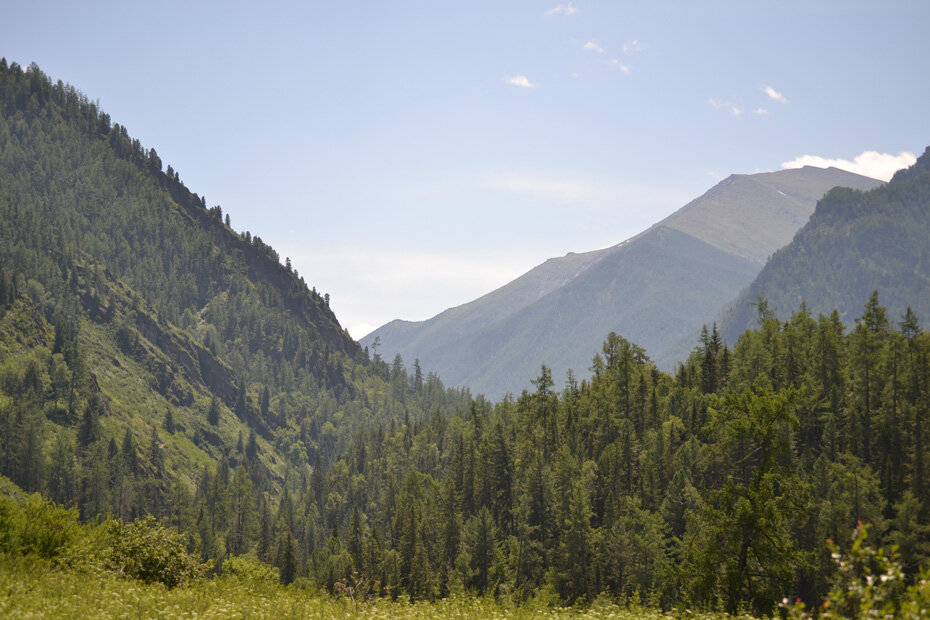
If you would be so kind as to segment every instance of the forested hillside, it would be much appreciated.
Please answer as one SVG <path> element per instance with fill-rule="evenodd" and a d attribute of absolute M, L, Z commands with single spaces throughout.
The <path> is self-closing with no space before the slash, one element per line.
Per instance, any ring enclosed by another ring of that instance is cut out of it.
<path fill-rule="evenodd" d="M 436 596 L 463 586 L 476 590 L 528 594 L 548 586 L 569 602 L 607 591 L 621 597 L 648 592 L 658 604 L 716 605 L 735 611 L 743 605 L 765 614 L 785 595 L 816 602 L 830 590 L 834 571 L 826 540 L 846 541 L 858 521 L 870 524 L 874 540 L 897 545 L 910 572 L 927 562 L 927 442 L 923 429 L 930 404 L 930 341 L 911 312 L 895 322 L 872 295 L 850 335 L 836 314 L 815 318 L 802 309 L 785 323 L 762 315 L 759 329 L 744 334 L 732 351 L 723 345 L 715 330 L 705 334 L 692 358 L 673 377 L 659 372 L 640 348 L 612 334 L 596 359 L 592 380 L 558 387 L 545 367 L 532 393 L 448 420 L 436 420 L 409 440 L 413 469 L 362 517 L 349 519 L 349 535 L 339 540 L 360 575 L 379 580 L 385 549 L 398 549 L 399 583 L 418 596 Z M 385 454 L 385 441 L 361 437 L 354 455 Z M 347 457 L 345 474 L 327 477 L 325 484 L 344 489 L 358 458 Z M 417 446 L 436 445 L 437 460 L 425 463 Z M 397 507 L 379 514 L 381 502 Z"/>
<path fill-rule="evenodd" d="M 860 300 L 873 290 L 881 290 L 884 301 L 894 315 L 899 315 L 909 304 L 921 317 L 930 314 L 930 161 L 929 148 L 911 168 L 899 171 L 886 186 L 867 192 L 838 188 L 827 194 L 819 203 L 809 223 L 799 231 L 791 243 L 776 253 L 748 288 L 733 304 L 721 324 L 723 334 L 731 340 L 753 323 L 755 311 L 752 305 L 765 296 L 770 310 L 783 319 L 803 301 L 814 312 L 829 312 L 836 308 L 845 322 L 857 315 Z"/>
<path fill-rule="evenodd" d="M 285 480 L 308 478 L 314 465 L 335 459 L 359 429 L 466 408 L 470 399 L 460 391 L 446 391 L 435 376 L 370 359 L 339 325 L 324 296 L 315 291 L 257 235 L 232 230 L 230 216 L 186 188 L 171 166 L 164 167 L 154 149 L 146 149 L 73 87 L 53 82 L 34 65 L 27 70 L 0 61 L 0 471 L 27 490 L 41 490 L 59 502 L 76 502 L 86 519 L 108 511 L 123 517 L 152 513 L 161 517 L 208 488 L 224 492 L 229 481 L 255 488 L 254 500 L 276 496 Z M 229 538 L 230 522 L 211 512 L 211 538 Z"/>
<path fill-rule="evenodd" d="M 298 588 L 363 602 L 376 597 L 422 599 L 486 595 L 505 605 L 585 605 L 597 599 L 670 608 L 770 614 L 784 598 L 818 606 L 828 593 L 848 616 L 881 594 L 885 610 L 895 613 L 930 556 L 930 494 L 926 425 L 930 410 L 930 338 L 911 309 L 891 315 L 872 292 L 849 331 L 837 312 L 815 316 L 803 307 L 783 322 L 760 303 L 755 327 L 729 348 L 715 329 L 705 330 L 692 356 L 672 375 L 660 371 L 642 348 L 611 332 L 593 361 L 591 379 L 561 378 L 542 365 L 531 389 L 495 404 L 445 387 L 417 364 L 366 356 L 342 331 L 325 302 L 266 245 L 185 188 L 178 176 L 73 88 L 0 60 L 0 472 L 26 491 L 36 491 L 71 510 L 24 493 L 0 477 L 0 606 L 48 589 L 50 580 L 87 593 L 89 579 L 116 591 L 114 579 L 152 581 L 205 594 L 185 603 L 198 606 L 250 589 L 268 593 L 268 581 L 293 584 L 281 597 L 293 610 L 316 607 L 292 593 Z M 828 539 L 856 558 L 872 552 L 868 545 L 898 545 L 902 570 L 885 580 L 883 555 L 839 567 Z M 921 186 L 899 196 L 903 204 L 926 199 Z M 211 589 L 196 590 L 210 572 L 218 576 Z M 263 599 L 255 609 L 283 609 Z M 135 613 L 160 607 L 148 599 Z M 861 521 L 857 545 L 848 542 Z"/>

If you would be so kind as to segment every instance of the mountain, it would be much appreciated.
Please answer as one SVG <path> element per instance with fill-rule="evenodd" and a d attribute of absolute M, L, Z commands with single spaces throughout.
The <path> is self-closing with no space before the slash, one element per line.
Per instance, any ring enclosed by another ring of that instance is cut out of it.
<path fill-rule="evenodd" d="M 427 321 L 417 322 L 394 320 L 361 339 L 363 346 L 373 346 L 378 338 L 384 350 L 393 353 L 401 351 L 404 358 L 410 360 L 418 356 L 409 356 L 408 351 L 428 350 L 441 347 L 460 338 L 477 332 L 485 327 L 510 316 L 572 281 L 593 265 L 597 264 L 611 249 L 578 254 L 570 253 L 563 257 L 549 259 L 513 281 L 473 302 L 449 309 Z"/>
<path fill-rule="evenodd" d="M 460 391 L 446 391 L 434 375 L 408 377 L 406 370 L 369 359 L 339 323 L 323 297 L 255 234 L 232 230 L 230 215 L 187 188 L 170 164 L 165 170 L 155 149 L 146 149 L 78 90 L 50 79 L 37 67 L 0 62 L 0 471 L 28 491 L 41 490 L 59 502 L 75 502 L 87 518 L 108 511 L 123 517 L 150 512 L 161 517 L 169 493 L 203 489 L 205 472 L 227 479 L 241 465 L 256 488 L 256 499 L 278 492 L 286 479 L 308 479 L 314 467 L 336 460 L 360 428 L 468 408 L 469 398 Z"/>
<path fill-rule="evenodd" d="M 835 308 L 846 323 L 859 316 L 872 291 L 877 290 L 893 322 L 904 313 L 909 304 L 919 317 L 930 317 L 930 157 L 929 148 L 912 167 L 898 172 L 887 185 L 865 192 L 836 187 L 823 197 L 809 221 L 787 246 L 776 252 L 747 289 L 732 305 L 721 323 L 722 333 L 731 340 L 756 322 L 758 298 L 764 296 L 771 312 L 785 319 L 804 302 L 812 313 L 830 313 Z"/>
<path fill-rule="evenodd" d="M 605 333 L 614 331 L 639 344 L 665 368 L 686 356 L 692 343 L 681 344 L 754 278 L 772 252 L 786 243 L 811 215 L 817 200 L 835 185 L 869 190 L 882 182 L 833 168 L 806 168 L 748 175 L 732 175 L 645 232 L 610 248 L 551 259 L 508 284 L 472 302 L 450 309 L 424 322 L 392 321 L 360 340 L 365 347 L 379 344 L 387 358 L 399 353 L 405 360 L 419 359 L 421 364 L 437 372 L 445 381 L 495 396 L 525 388 L 544 362 L 559 377 L 571 368 L 582 375 Z"/>
<path fill-rule="evenodd" d="M 709 336 L 673 376 L 658 369 L 636 344 L 608 333 L 590 379 L 559 390 L 545 371 L 530 394 L 495 404 L 443 386 L 436 376 L 366 355 L 346 334 L 322 297 L 255 235 L 233 230 L 230 218 L 185 187 L 178 174 L 71 87 L 0 59 L 0 567 L 5 608 L 66 616 L 99 615 L 102 591 L 116 613 L 145 608 L 154 615 L 175 605 L 218 615 L 233 607 L 271 616 L 282 608 L 344 614 L 353 597 L 364 610 L 470 616 L 550 606 L 645 597 L 655 607 L 770 614 L 784 598 L 820 605 L 843 571 L 805 558 L 830 558 L 827 540 L 839 540 L 860 523 L 855 550 L 874 523 L 860 554 L 901 542 L 899 572 L 926 564 L 927 532 L 919 518 L 930 504 L 924 427 L 930 370 L 930 335 L 911 321 L 900 331 L 883 320 L 886 310 L 871 298 L 861 321 L 848 335 L 838 318 L 797 313 L 788 323 L 770 317 L 731 350 Z M 714 244 L 713 226 L 700 239 L 666 222 L 603 254 L 555 260 L 513 289 L 529 300 L 507 322 L 556 296 L 549 318 L 598 308 L 590 292 L 607 291 L 656 316 L 670 309 L 643 301 L 661 296 L 655 277 L 690 301 L 757 264 Z M 927 158 L 880 193 L 832 192 L 819 209 L 852 239 L 890 229 L 900 250 L 867 255 L 883 272 L 926 263 Z M 929 596 L 919 592 L 901 605 L 916 609 Z M 919 280 L 913 296 L 927 292 Z"/>

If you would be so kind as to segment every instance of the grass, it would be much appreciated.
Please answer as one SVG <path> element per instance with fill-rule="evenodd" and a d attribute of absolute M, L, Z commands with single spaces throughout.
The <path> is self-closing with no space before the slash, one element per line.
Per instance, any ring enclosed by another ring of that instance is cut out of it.
<path fill-rule="evenodd" d="M 0 617 L 21 618 L 334 618 L 346 617 L 378 619 L 384 618 L 451 619 L 495 618 L 521 620 L 539 618 L 617 619 L 632 618 L 673 618 L 677 616 L 637 607 L 627 608 L 600 601 L 586 609 L 556 608 L 533 602 L 517 607 L 509 607 L 486 598 L 463 597 L 431 602 L 392 601 L 381 599 L 357 603 L 347 598 L 335 598 L 296 587 L 229 577 L 221 577 L 170 590 L 159 584 L 149 585 L 105 573 L 60 570 L 48 563 L 0 556 Z M 688 618 L 718 618 L 722 616 L 685 613 Z"/>

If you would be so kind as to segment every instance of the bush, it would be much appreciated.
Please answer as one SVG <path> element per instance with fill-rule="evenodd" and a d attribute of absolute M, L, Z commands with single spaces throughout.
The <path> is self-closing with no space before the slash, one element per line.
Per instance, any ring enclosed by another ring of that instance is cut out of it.
<path fill-rule="evenodd" d="M 184 537 L 161 526 L 152 515 L 128 524 L 124 524 L 118 521 L 110 521 L 105 524 L 110 538 L 110 544 L 105 554 L 104 565 L 108 568 L 126 576 L 148 583 L 159 582 L 171 588 L 179 586 L 190 581 L 202 578 L 210 571 L 213 562 L 201 563 L 197 557 L 187 551 L 184 542 Z"/>
<path fill-rule="evenodd" d="M 0 552 L 11 553 L 19 551 L 19 535 L 21 516 L 21 510 L 17 503 L 4 495 L 0 494 Z"/>
<path fill-rule="evenodd" d="M 57 558 L 69 545 L 74 543 L 80 534 L 77 508 L 67 508 L 45 499 L 38 495 L 32 495 L 23 507 L 23 524 L 20 541 L 24 554 L 33 553 L 47 559 Z"/>
<path fill-rule="evenodd" d="M 280 577 L 279 570 L 275 567 L 265 563 L 250 555 L 241 555 L 227 558 L 222 562 L 222 571 L 223 575 L 233 576 L 245 581 L 254 582 L 279 583 Z"/>
<path fill-rule="evenodd" d="M 46 559 L 56 559 L 80 537 L 81 529 L 77 522 L 78 514 L 76 508 L 65 508 L 36 494 L 28 497 L 22 506 L 6 496 L 0 495 L 0 551 L 16 555 L 34 555 Z"/>
<path fill-rule="evenodd" d="M 909 586 L 895 546 L 887 552 L 880 547 L 876 548 L 866 543 L 868 526 L 860 523 L 853 532 L 851 549 L 845 553 L 841 552 L 833 542 L 829 540 L 832 556 L 838 569 L 834 588 L 819 607 L 809 612 L 800 600 L 792 604 L 785 599 L 780 606 L 788 618 L 804 618 L 816 615 L 822 618 L 849 618 L 872 617 L 897 618 L 919 618 L 926 617 L 925 611 L 930 607 L 930 582 L 926 574 L 919 575 L 913 584 Z"/>

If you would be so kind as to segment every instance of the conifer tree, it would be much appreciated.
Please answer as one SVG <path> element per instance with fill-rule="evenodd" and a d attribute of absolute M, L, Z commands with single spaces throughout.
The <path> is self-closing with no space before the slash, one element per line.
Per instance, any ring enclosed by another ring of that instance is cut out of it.
<path fill-rule="evenodd" d="M 169 435 L 175 432 L 175 428 L 174 416 L 172 407 L 168 406 L 166 410 L 163 423 L 163 426 L 165 430 Z"/>
<path fill-rule="evenodd" d="M 278 552 L 275 564 L 280 569 L 280 582 L 285 585 L 292 583 L 296 577 L 297 569 L 297 556 L 295 544 L 291 533 L 289 529 L 285 528 L 279 539 L 278 546 Z"/>
<path fill-rule="evenodd" d="M 220 412 L 218 400 L 215 395 L 212 396 L 207 414 L 207 420 L 210 425 L 215 426 L 219 423 L 220 416 Z"/>

